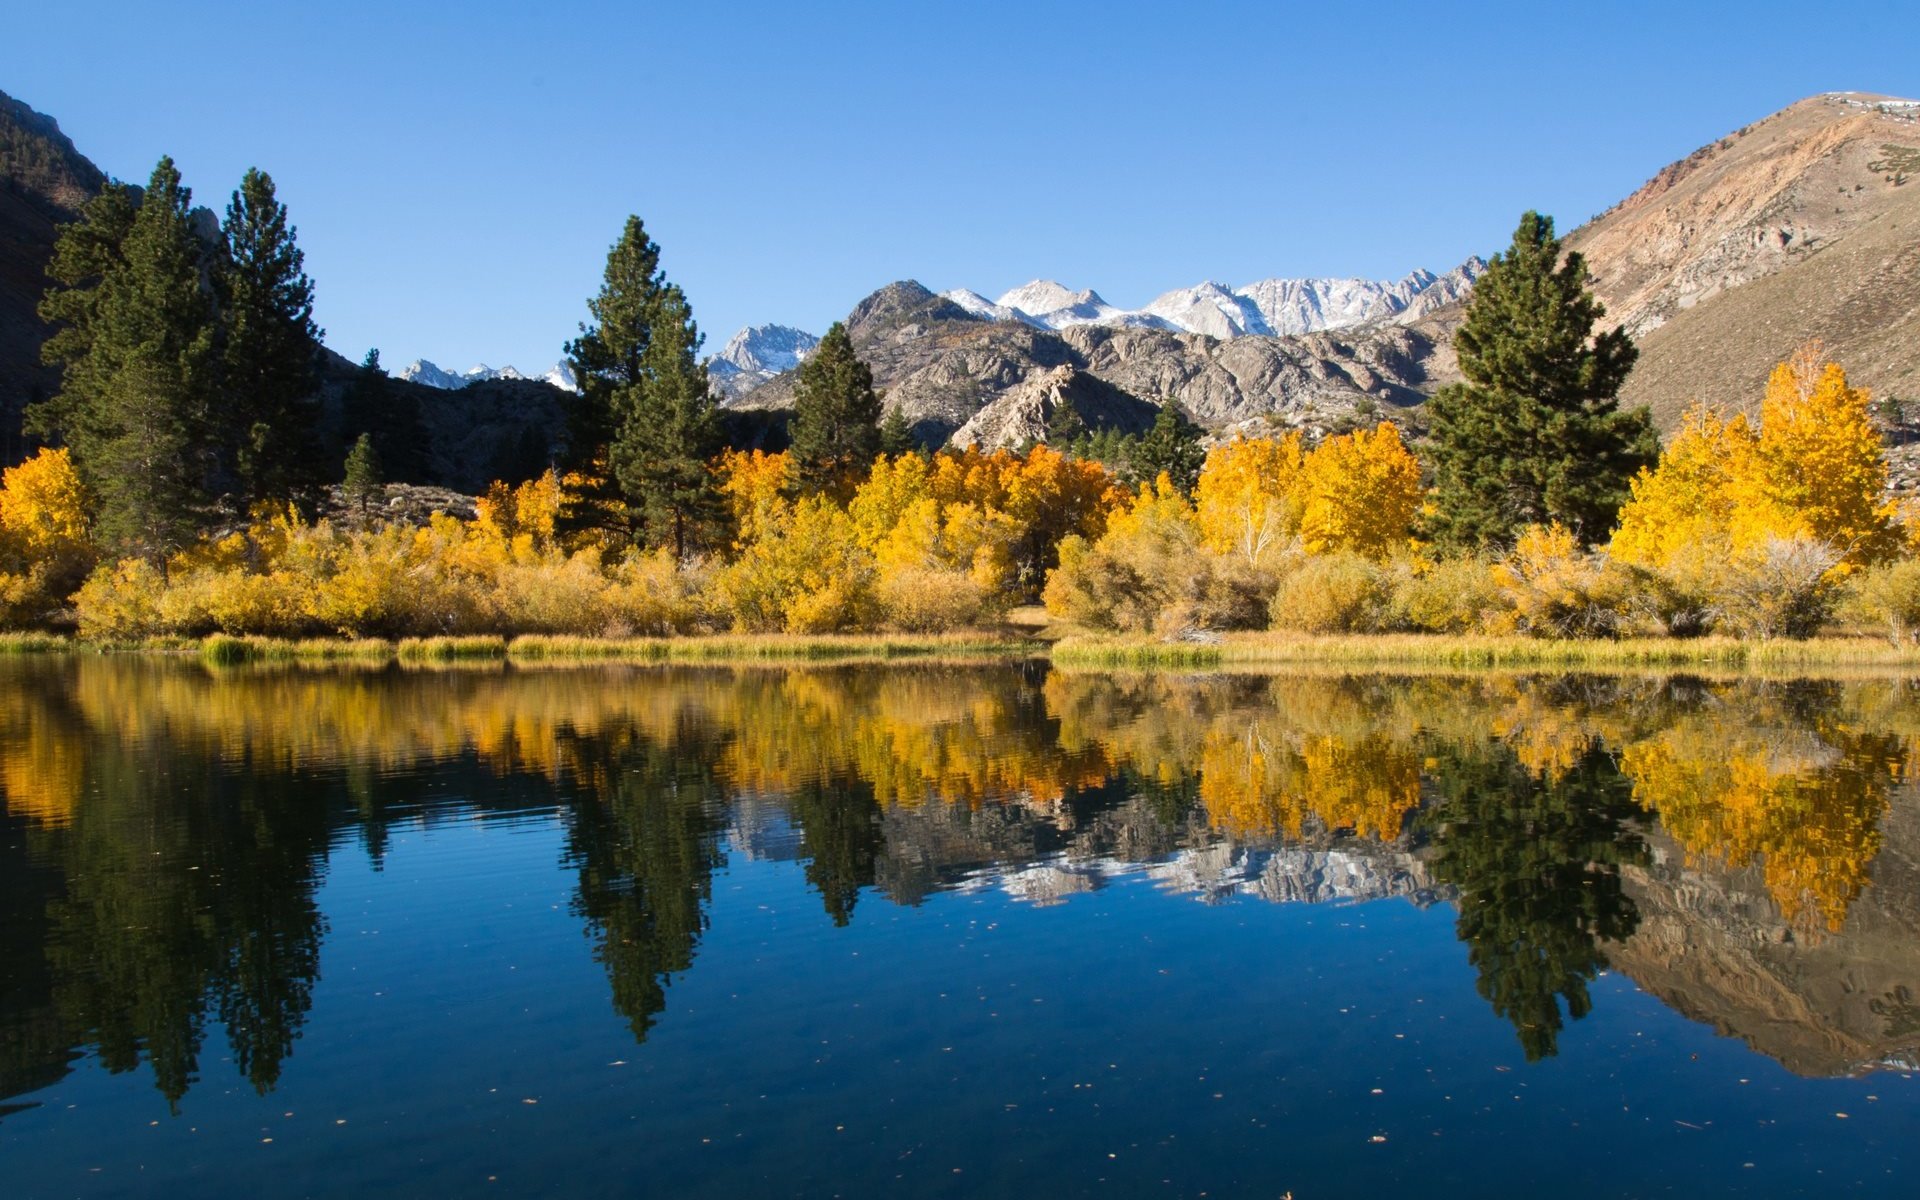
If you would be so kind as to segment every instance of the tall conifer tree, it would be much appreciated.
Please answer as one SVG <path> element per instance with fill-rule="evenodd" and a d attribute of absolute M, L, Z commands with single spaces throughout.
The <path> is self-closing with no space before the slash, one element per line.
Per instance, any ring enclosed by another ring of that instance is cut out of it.
<path fill-rule="evenodd" d="M 1624 330 L 1594 331 L 1605 311 L 1588 289 L 1589 272 L 1579 253 L 1564 254 L 1550 218 L 1531 211 L 1523 216 L 1507 254 L 1496 255 L 1476 284 L 1455 344 L 1465 381 L 1443 389 L 1428 403 L 1435 484 L 1431 533 L 1446 545 L 1476 547 L 1507 540 L 1528 523 L 1559 521 L 1589 542 L 1605 536 L 1626 497 L 1631 476 L 1657 457 L 1658 444 L 1648 409 L 1620 410 L 1616 397 L 1638 354 Z"/>
<path fill-rule="evenodd" d="M 224 228 L 228 255 L 218 275 L 225 328 L 222 429 L 240 497 L 247 504 L 308 493 L 322 482 L 318 438 L 318 359 L 322 334 L 313 320 L 313 284 L 303 270 L 303 254 L 269 175 L 250 168 L 228 206 Z"/>
<path fill-rule="evenodd" d="M 63 250 L 55 255 L 58 286 L 43 308 L 48 315 L 73 324 L 50 342 L 47 354 L 64 367 L 62 392 L 38 416 L 71 447 L 77 468 L 98 498 L 97 535 L 108 546 L 157 558 L 190 538 L 210 499 L 206 488 L 213 471 L 212 404 L 217 373 L 215 308 L 208 282 L 212 267 L 208 247 L 191 228 L 191 197 L 171 159 L 162 157 L 136 210 L 128 221 L 110 199 L 62 234 Z M 116 224 L 124 226 L 117 256 L 104 243 Z"/>
<path fill-rule="evenodd" d="M 617 391 L 620 424 L 610 449 L 611 465 L 623 496 L 639 517 L 647 542 L 670 546 L 681 559 L 695 546 L 712 541 L 725 511 L 709 462 L 721 445 L 717 408 L 712 396 L 707 370 L 696 358 L 702 339 L 679 287 L 667 284 L 656 298 L 639 380 Z"/>
<path fill-rule="evenodd" d="M 612 443 L 627 423 L 627 412 L 642 381 L 665 277 L 659 266 L 659 246 L 650 239 L 639 216 L 630 215 L 607 257 L 600 291 L 588 301 L 589 321 L 580 324 L 580 336 L 564 346 L 580 389 L 570 403 L 565 464 L 593 482 L 571 494 L 560 522 L 574 530 L 597 529 L 627 535 L 637 532 L 621 497 L 611 457 Z"/>
<path fill-rule="evenodd" d="M 857 357 L 844 324 L 836 321 L 798 370 L 791 430 L 791 450 L 798 479 L 803 488 L 840 494 L 864 477 L 881 448 L 881 399 L 874 387 L 870 368 Z"/>

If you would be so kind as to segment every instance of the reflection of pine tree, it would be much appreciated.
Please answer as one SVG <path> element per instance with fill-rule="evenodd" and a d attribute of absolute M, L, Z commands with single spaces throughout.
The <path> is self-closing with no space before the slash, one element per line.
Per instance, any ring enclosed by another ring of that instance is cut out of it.
<path fill-rule="evenodd" d="M 826 910 L 836 926 L 847 926 L 862 889 L 876 884 L 876 865 L 884 844 L 879 809 L 870 784 L 849 781 L 809 782 L 795 789 L 788 800 L 790 817 L 802 830 L 804 851 L 808 856 L 805 872 L 809 882 L 820 892 Z"/>
<path fill-rule="evenodd" d="M 1636 813 L 1629 785 L 1608 755 L 1596 745 L 1556 782 L 1530 773 L 1505 745 L 1450 749 L 1440 756 L 1436 774 L 1442 801 L 1424 816 L 1437 849 L 1432 865 L 1436 877 L 1460 889 L 1458 931 L 1479 974 L 1478 989 L 1498 1014 L 1512 1022 L 1529 1061 L 1556 1054 L 1563 997 L 1568 1017 L 1582 1019 L 1592 1007 L 1587 985 L 1607 963 L 1598 941 L 1626 939 L 1638 925 L 1638 911 L 1620 887 L 1619 866 L 1644 860 L 1644 843 L 1626 823 Z"/>
<path fill-rule="evenodd" d="M 167 758 L 158 746 L 144 745 L 136 752 L 108 751 L 94 756 L 93 799 L 49 843 L 66 876 L 66 895 L 48 909 L 53 923 L 48 952 L 59 1006 L 77 1041 L 93 1043 L 110 1071 L 133 1070 L 145 1056 L 163 1093 L 176 1105 L 196 1078 L 210 1004 L 226 1030 L 237 1066 L 262 1094 L 272 1089 L 310 1007 L 324 925 L 313 896 L 326 843 L 326 804 L 293 781 L 224 774 L 202 758 Z"/>
<path fill-rule="evenodd" d="M 723 826 L 722 794 L 709 766 L 711 757 L 694 746 L 667 748 L 649 744 L 618 750 L 606 743 L 582 749 L 582 792 L 571 815 L 570 861 L 580 874 L 576 908 L 600 941 L 596 956 L 608 970 L 615 1009 L 628 1019 L 636 1039 L 643 1040 L 666 1003 L 665 988 L 671 974 L 690 969 L 699 937 L 705 931 L 712 873 L 725 861 L 719 841 Z M 600 763 L 590 761 L 598 753 L 607 756 Z"/>

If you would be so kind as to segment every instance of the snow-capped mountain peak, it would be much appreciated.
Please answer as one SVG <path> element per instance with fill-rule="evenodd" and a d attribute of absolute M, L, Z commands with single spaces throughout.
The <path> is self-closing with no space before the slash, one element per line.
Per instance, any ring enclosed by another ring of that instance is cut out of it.
<path fill-rule="evenodd" d="M 1067 310 L 1082 310 L 1095 311 L 1112 308 L 1092 290 L 1071 291 L 1059 283 L 1049 280 L 1033 280 L 1002 295 L 995 303 L 1002 307 L 1018 310 L 1036 318 L 1041 318 Z"/>
<path fill-rule="evenodd" d="M 460 373 L 449 371 L 428 360 L 418 359 L 397 373 L 398 378 L 425 386 L 446 390 L 456 390 L 478 382 L 493 380 L 524 381 L 534 379 L 511 366 L 495 369 L 483 363 Z M 578 391 L 570 365 L 562 361 L 550 369 L 539 379 L 567 391 Z"/>
<path fill-rule="evenodd" d="M 768 324 L 742 329 L 730 338 L 721 350 L 707 361 L 710 382 L 725 398 L 739 396 L 763 382 L 798 366 L 818 345 L 819 338 L 802 330 L 780 325 Z"/>

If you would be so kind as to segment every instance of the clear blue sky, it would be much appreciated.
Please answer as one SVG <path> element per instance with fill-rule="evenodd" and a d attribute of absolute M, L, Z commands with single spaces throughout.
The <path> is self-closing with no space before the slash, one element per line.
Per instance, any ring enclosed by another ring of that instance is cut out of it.
<path fill-rule="evenodd" d="M 58 119 L 80 149 L 111 174 L 142 182 L 161 153 L 173 154 L 201 202 L 219 207 L 249 164 L 272 173 L 300 231 L 329 344 L 352 357 L 375 345 L 392 368 L 423 356 L 458 369 L 479 361 L 540 369 L 560 357 L 626 213 L 642 215 L 714 348 L 741 324 L 781 321 L 818 332 L 874 288 L 900 277 L 992 294 L 1046 276 L 1128 306 L 1210 277 L 1234 285 L 1273 275 L 1394 276 L 1500 248 L 1524 207 L 1551 212 L 1568 230 L 1695 147 L 1813 92 L 1848 89 L 1920 96 L 1920 3 L 1370 4 L 1042 3 L 760 5 L 528 2 L 147 3 L 9 0 L 0 39 L 0 88 Z"/>

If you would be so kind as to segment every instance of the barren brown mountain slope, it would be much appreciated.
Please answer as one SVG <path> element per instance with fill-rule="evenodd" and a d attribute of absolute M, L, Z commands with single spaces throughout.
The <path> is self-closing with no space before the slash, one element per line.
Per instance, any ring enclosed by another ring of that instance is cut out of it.
<path fill-rule="evenodd" d="M 1920 392 L 1920 119 L 1920 103 L 1850 93 L 1812 97 L 1727 136 L 1666 168 L 1619 205 L 1568 236 L 1569 246 L 1586 254 L 1608 313 L 1637 336 L 1643 355 L 1624 391 L 1625 402 L 1649 404 L 1664 428 L 1696 398 L 1724 409 L 1755 403 L 1770 367 L 1809 339 L 1823 339 L 1830 355 L 1876 393 L 1913 397 Z"/>

